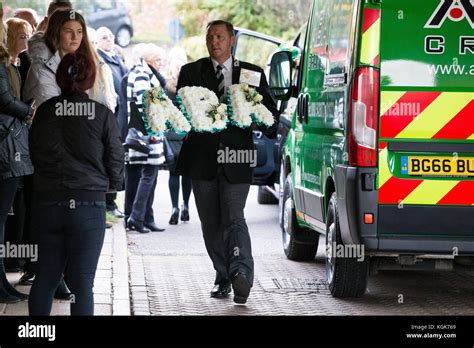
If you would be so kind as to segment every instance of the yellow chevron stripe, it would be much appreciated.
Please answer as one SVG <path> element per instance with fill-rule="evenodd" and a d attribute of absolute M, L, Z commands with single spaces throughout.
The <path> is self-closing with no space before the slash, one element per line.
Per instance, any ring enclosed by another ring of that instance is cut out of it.
<path fill-rule="evenodd" d="M 379 54 L 380 48 L 379 50 L 380 44 L 380 18 L 362 35 L 361 55 L 360 59 L 361 63 L 366 64 L 370 64 Z"/>
<path fill-rule="evenodd" d="M 434 205 L 439 201 L 455 187 L 460 181 L 434 180 L 425 180 L 412 192 L 403 200 L 403 204 L 421 204 Z"/>
<path fill-rule="evenodd" d="M 467 139 L 470 140 L 474 140 L 474 133 Z"/>
<path fill-rule="evenodd" d="M 388 164 L 388 149 L 386 148 L 379 152 L 379 167 L 378 186 L 379 188 L 383 186 L 392 176 Z"/>
<path fill-rule="evenodd" d="M 400 100 L 402 96 L 406 94 L 408 92 L 402 91 L 403 92 L 395 91 L 384 91 L 381 93 L 380 108 L 380 115 L 384 115 L 388 110 Z"/>
<path fill-rule="evenodd" d="M 474 93 L 462 93 L 444 92 L 432 103 L 415 119 L 401 132 L 395 138 L 417 138 L 430 139 L 463 109 L 470 101 L 474 99 Z"/>

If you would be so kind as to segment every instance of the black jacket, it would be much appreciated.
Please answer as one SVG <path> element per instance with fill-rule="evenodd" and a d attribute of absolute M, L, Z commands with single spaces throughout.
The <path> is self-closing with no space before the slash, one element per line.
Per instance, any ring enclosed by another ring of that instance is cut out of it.
<path fill-rule="evenodd" d="M 25 117 L 31 116 L 32 112 L 31 107 L 12 96 L 7 69 L 4 64 L 0 64 L 0 179 L 5 179 L 29 175 L 33 172 L 33 167 L 30 158 L 28 146 L 28 127 L 24 121 Z"/>
<path fill-rule="evenodd" d="M 211 180 L 216 177 L 218 165 L 217 161 L 218 151 L 227 149 L 232 150 L 255 150 L 252 128 L 242 129 L 235 126 L 228 125 L 227 129 L 218 133 L 205 133 L 189 132 L 183 144 L 179 157 L 176 170 L 177 174 L 187 176 L 199 180 Z M 217 93 L 217 78 L 210 58 L 203 58 L 195 62 L 185 65 L 181 69 L 177 85 L 177 89 L 188 86 L 198 86 L 205 87 Z M 253 70 L 261 73 L 260 87 L 256 89 L 263 97 L 263 104 L 273 113 L 275 120 L 275 124 L 269 128 L 258 127 L 269 137 L 275 137 L 279 120 L 279 115 L 274 102 L 268 91 L 268 85 L 263 70 L 258 66 L 248 63 L 234 60 L 232 83 L 235 84 L 239 83 L 241 69 Z M 223 167 L 226 178 L 232 183 L 252 183 L 253 169 L 249 163 L 224 163 Z"/>
<path fill-rule="evenodd" d="M 35 167 L 33 183 L 35 191 L 57 191 L 80 190 L 101 192 L 121 190 L 123 181 L 123 172 L 124 152 L 115 118 L 113 114 L 107 107 L 89 98 L 86 94 L 65 98 L 60 96 L 52 98 L 45 102 L 38 108 L 30 133 L 30 148 L 32 160 Z M 84 106 L 85 111 L 77 111 L 72 115 L 64 113 L 61 107 L 65 102 L 69 105 Z"/>

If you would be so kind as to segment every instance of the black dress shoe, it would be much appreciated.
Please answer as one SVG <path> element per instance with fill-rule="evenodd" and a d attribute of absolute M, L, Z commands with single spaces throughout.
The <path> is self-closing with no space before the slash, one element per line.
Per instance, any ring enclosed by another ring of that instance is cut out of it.
<path fill-rule="evenodd" d="M 232 279 L 232 286 L 234 293 L 234 302 L 240 304 L 245 304 L 250 293 L 251 286 L 245 274 L 241 273 L 237 273 Z"/>
<path fill-rule="evenodd" d="M 129 218 L 127 223 L 130 230 L 132 230 L 136 231 L 140 233 L 147 233 L 151 232 L 150 229 L 149 229 L 143 225 L 143 224 L 136 221 L 131 218 Z"/>
<path fill-rule="evenodd" d="M 123 218 L 126 216 L 117 208 L 113 210 L 109 210 L 109 213 L 118 218 Z"/>
<path fill-rule="evenodd" d="M 21 285 L 32 285 L 35 278 L 35 274 L 31 272 L 25 272 L 21 277 L 18 284 Z"/>
<path fill-rule="evenodd" d="M 64 300 L 70 300 L 72 296 L 72 295 L 64 280 L 63 278 L 55 292 L 54 297 L 55 299 Z"/>
<path fill-rule="evenodd" d="M 161 232 L 165 231 L 165 229 L 160 227 L 154 223 L 146 223 L 143 225 L 151 231 L 154 232 Z"/>
<path fill-rule="evenodd" d="M 171 225 L 176 225 L 178 224 L 179 216 L 179 212 L 180 212 L 178 208 L 173 208 L 173 211 L 169 221 L 170 226 Z"/>
<path fill-rule="evenodd" d="M 21 301 L 21 299 L 15 296 L 14 296 L 7 294 L 5 295 L 1 295 L 0 298 L 0 303 L 4 303 L 8 304 L 17 303 Z"/>
<path fill-rule="evenodd" d="M 190 220 L 189 211 L 187 207 L 183 206 L 181 214 L 181 221 L 186 222 L 184 221 L 188 221 Z"/>
<path fill-rule="evenodd" d="M 213 298 L 222 298 L 227 297 L 230 293 L 232 289 L 231 288 L 231 284 L 229 283 L 225 283 L 227 284 L 216 284 L 213 288 L 210 293 L 210 296 Z"/>
<path fill-rule="evenodd" d="M 28 294 L 25 294 L 20 292 L 15 289 L 13 290 L 15 291 L 9 291 L 9 294 L 20 299 L 22 301 L 27 300 L 28 298 Z"/>

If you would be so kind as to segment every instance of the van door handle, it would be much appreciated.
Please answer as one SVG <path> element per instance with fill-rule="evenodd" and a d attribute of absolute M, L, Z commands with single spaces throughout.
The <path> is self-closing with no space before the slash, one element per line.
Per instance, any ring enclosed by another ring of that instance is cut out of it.
<path fill-rule="evenodd" d="M 308 123 L 309 104 L 309 94 L 305 93 L 303 96 L 302 101 L 302 122 Z"/>
<path fill-rule="evenodd" d="M 303 123 L 303 102 L 304 94 L 300 94 L 298 97 L 297 108 L 297 118 L 300 123 Z"/>

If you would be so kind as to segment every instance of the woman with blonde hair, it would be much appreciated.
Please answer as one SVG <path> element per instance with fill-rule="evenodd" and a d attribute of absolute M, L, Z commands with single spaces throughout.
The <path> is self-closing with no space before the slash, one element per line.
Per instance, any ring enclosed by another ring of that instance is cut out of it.
<path fill-rule="evenodd" d="M 30 24 L 26 21 L 22 19 L 16 18 L 11 18 L 6 21 L 7 29 L 7 48 L 10 55 L 10 63 L 16 67 L 21 76 L 20 68 L 21 70 L 21 65 L 20 61 L 20 54 L 27 50 L 28 46 L 28 40 L 32 34 L 32 28 Z M 20 81 L 20 85 L 18 86 L 20 89 L 20 97 L 23 96 L 23 90 L 25 82 L 24 77 Z"/>
<path fill-rule="evenodd" d="M 0 2 L 0 244 L 4 243 L 5 222 L 14 200 L 20 178 L 33 173 L 33 167 L 30 158 L 28 146 L 28 125 L 34 115 L 35 108 L 24 103 L 19 100 L 19 90 L 15 90 L 11 83 L 12 69 L 10 62 L 10 55 L 6 47 L 6 41 L 4 35 L 3 12 Z M 14 303 L 26 299 L 27 295 L 18 292 L 8 281 L 3 262 L 3 255 L 0 255 L 0 303 Z"/>
<path fill-rule="evenodd" d="M 172 211 L 169 223 L 171 225 L 177 225 L 179 220 L 186 222 L 190 220 L 189 209 L 189 201 L 192 190 L 192 182 L 190 178 L 185 176 L 180 176 L 175 173 L 176 165 L 184 141 L 185 135 L 169 132 L 165 136 L 173 154 L 174 160 L 172 165 L 168 168 L 170 173 L 168 185 L 172 204 Z M 168 96 L 173 100 L 175 99 L 177 91 L 176 92 L 177 83 L 181 67 L 187 63 L 187 55 L 185 50 L 179 46 L 175 46 L 169 51 L 168 58 L 164 71 L 164 75 L 167 82 L 166 88 Z M 180 211 L 179 198 L 180 186 L 182 189 L 182 195 L 183 203 Z"/>

